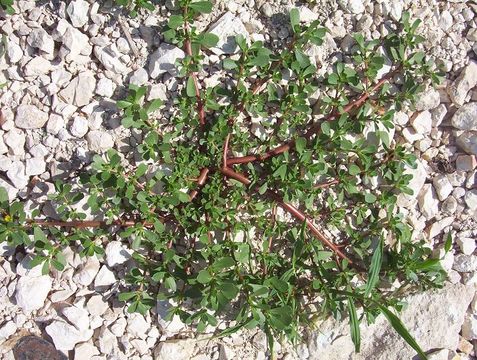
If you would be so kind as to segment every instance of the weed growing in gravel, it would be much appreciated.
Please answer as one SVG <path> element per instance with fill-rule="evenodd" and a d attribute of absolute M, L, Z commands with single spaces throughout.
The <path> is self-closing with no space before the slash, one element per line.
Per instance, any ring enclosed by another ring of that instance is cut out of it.
<path fill-rule="evenodd" d="M 183 48 L 187 56 L 179 63 L 182 93 L 165 112 L 161 101 L 145 102 L 146 88 L 131 86 L 128 97 L 116 104 L 123 112 L 122 125 L 142 135 L 137 162 L 126 161 L 123 155 L 111 149 L 104 156 L 96 155 L 89 171 L 82 173 L 78 185 L 57 183 L 53 199 L 60 220 L 39 220 L 39 211 L 27 216 L 20 201 L 9 203 L 6 191 L 1 191 L 0 241 L 35 250 L 34 263 L 61 270 L 66 266 L 60 250 L 71 244 L 81 245 L 83 256 L 101 255 L 109 239 L 120 239 L 134 250 L 134 265 L 126 279 L 130 286 L 118 298 L 129 303 L 129 310 L 145 313 L 161 299 L 172 303 L 168 318 L 176 315 L 201 332 L 225 316 L 234 323 L 218 336 L 226 335 L 243 328 L 261 327 L 267 334 L 272 355 L 274 338 L 285 335 L 293 341 L 299 339 L 300 325 L 313 325 L 314 320 L 331 315 L 340 318 L 348 314 L 356 351 L 360 350 L 360 321 L 372 322 L 381 312 L 422 358 L 427 358 L 393 311 L 401 308 L 400 296 L 406 292 L 440 286 L 445 276 L 438 259 L 429 259 L 430 251 L 423 242 L 411 242 L 411 229 L 396 209 L 397 194 L 412 193 L 405 167 L 414 165 L 415 157 L 391 138 L 394 112 L 409 105 L 423 85 L 439 81 L 431 61 L 417 48 L 422 39 L 416 32 L 419 21 L 410 23 L 408 13 L 384 42 L 366 40 L 356 33 L 354 53 L 347 63 L 337 61 L 333 72 L 318 78 L 317 67 L 306 54 L 310 47 L 321 45 L 327 32 L 316 21 L 304 27 L 295 9 L 289 15 L 294 38 L 276 54 L 259 41 L 250 43 L 244 36 L 236 36 L 237 53 L 220 61 L 222 80 L 212 88 L 205 88 L 202 63 L 205 53 L 219 42 L 215 34 L 197 32 L 194 19 L 213 10 L 210 1 L 180 0 L 181 12 L 171 16 L 163 35 L 167 41 Z M 74 206 L 87 195 L 88 210 L 100 220 L 87 220 L 87 215 Z M 318 115 L 312 115 L 311 98 L 319 98 L 313 108 Z"/>

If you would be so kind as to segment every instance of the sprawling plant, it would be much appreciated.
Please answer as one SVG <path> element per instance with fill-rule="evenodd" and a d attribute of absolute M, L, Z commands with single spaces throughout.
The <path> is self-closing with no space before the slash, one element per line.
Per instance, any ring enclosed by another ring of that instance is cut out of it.
<path fill-rule="evenodd" d="M 327 32 L 316 21 L 306 26 L 299 22 L 298 11 L 291 10 L 290 19 L 293 38 L 278 52 L 270 51 L 261 41 L 251 42 L 243 36 L 236 36 L 237 53 L 212 66 L 223 76 L 214 87 L 205 88 L 202 61 L 209 48 L 216 46 L 218 38 L 209 32 L 198 33 L 193 20 L 213 9 L 209 1 L 179 0 L 180 12 L 171 16 L 163 33 L 167 41 L 183 48 L 186 56 L 178 65 L 183 88 L 166 110 L 160 100 L 145 102 L 146 87 L 130 86 L 129 96 L 117 104 L 123 112 L 122 124 L 141 139 L 135 156 L 126 157 L 114 150 L 95 156 L 90 168 L 69 184 L 56 182 L 56 193 L 52 198 L 59 219 L 38 219 L 39 212 L 27 216 L 20 201 L 9 202 L 5 191 L 1 192 L 0 241 L 32 249 L 36 255 L 33 262 L 48 272 L 51 265 L 60 271 L 66 266 L 61 250 L 72 244 L 79 245 L 83 256 L 100 256 L 109 239 L 119 239 L 134 250 L 134 263 L 127 277 L 130 287 L 118 296 L 129 303 L 129 310 L 145 313 L 160 299 L 171 303 L 169 317 L 177 316 L 201 332 L 209 325 L 215 326 L 223 313 L 234 319 L 234 325 L 219 334 L 226 335 L 243 328 L 259 327 L 267 333 L 272 355 L 274 338 L 284 334 L 293 341 L 299 339 L 299 325 L 312 324 L 317 317 L 348 315 L 357 352 L 360 348 L 359 324 L 364 318 L 371 323 L 381 312 L 422 358 L 426 356 L 391 309 L 401 309 L 400 295 L 409 291 L 441 286 L 445 274 L 424 243 L 411 241 L 411 229 L 396 209 L 397 194 L 412 193 L 406 168 L 414 165 L 415 157 L 392 139 L 393 114 L 402 108 L 408 108 L 421 88 L 439 80 L 433 65 L 417 47 L 423 39 L 415 33 L 419 22 L 410 23 L 408 13 L 384 41 L 367 41 L 357 33 L 352 55 L 323 77 L 317 76 L 317 65 L 306 55 L 312 46 L 320 46 Z M 88 204 L 90 219 L 76 204 L 80 202 Z M 311 98 L 317 99 L 312 111 Z"/>

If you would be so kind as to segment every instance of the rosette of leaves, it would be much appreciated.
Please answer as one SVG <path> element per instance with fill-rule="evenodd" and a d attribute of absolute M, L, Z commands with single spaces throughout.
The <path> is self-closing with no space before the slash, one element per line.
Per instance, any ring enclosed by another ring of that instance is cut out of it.
<path fill-rule="evenodd" d="M 80 186 L 58 183 L 54 198 L 60 220 L 40 220 L 23 212 L 20 201 L 9 204 L 3 191 L 0 240 L 34 249 L 36 262 L 63 269 L 60 249 L 74 242 L 82 247 L 82 255 L 100 256 L 109 239 L 119 239 L 134 249 L 134 264 L 126 279 L 131 286 L 118 296 L 129 303 L 129 311 L 147 312 L 159 299 L 173 303 L 168 317 L 177 316 L 201 332 L 209 325 L 215 326 L 224 314 L 236 324 L 217 335 L 223 336 L 243 328 L 261 328 L 266 332 L 273 357 L 273 339 L 284 335 L 298 341 L 300 325 L 312 325 L 317 318 L 348 315 L 356 351 L 360 351 L 360 321 L 372 322 L 382 313 L 422 358 L 427 357 L 397 317 L 402 293 L 441 286 L 445 274 L 422 241 L 411 241 L 411 228 L 397 211 L 397 194 L 412 193 L 406 168 L 414 166 L 416 158 L 390 136 L 395 111 L 411 106 L 415 95 L 423 86 L 439 81 L 434 65 L 417 47 L 423 39 L 415 33 L 419 22 L 410 22 L 408 13 L 384 41 L 367 41 L 357 33 L 351 56 L 333 65 L 333 71 L 318 77 L 316 64 L 307 54 L 312 46 L 320 46 L 327 32 L 316 21 L 306 26 L 300 22 L 296 9 L 289 13 L 293 38 L 277 52 L 269 49 L 260 41 L 250 43 L 242 36 L 236 36 L 237 53 L 220 61 L 222 81 L 206 89 L 201 61 L 218 40 L 213 34 L 197 31 L 193 20 L 213 9 L 209 1 L 180 0 L 181 12 L 171 16 L 164 32 L 167 41 L 183 48 L 187 56 L 178 64 L 183 88 L 164 117 L 162 101 L 145 102 L 146 88 L 131 86 L 128 97 L 117 103 L 124 113 L 122 125 L 141 135 L 142 142 L 137 146 L 138 156 L 125 156 L 113 150 L 95 158 L 89 170 L 80 175 Z M 86 195 L 91 220 L 75 206 Z"/>

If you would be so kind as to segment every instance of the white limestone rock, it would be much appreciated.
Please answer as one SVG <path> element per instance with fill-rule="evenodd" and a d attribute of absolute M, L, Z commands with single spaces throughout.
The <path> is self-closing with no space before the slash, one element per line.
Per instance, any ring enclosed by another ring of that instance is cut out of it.
<path fill-rule="evenodd" d="M 477 210 L 477 189 L 472 189 L 474 190 L 467 191 L 464 197 L 464 200 L 466 204 L 472 211 Z"/>
<path fill-rule="evenodd" d="M 454 260 L 453 269 L 459 272 L 467 273 L 468 272 L 473 272 L 477 270 L 477 257 L 476 257 L 469 255 L 461 254 L 459 254 L 455 256 Z"/>
<path fill-rule="evenodd" d="M 147 71 L 143 68 L 139 68 L 139 69 L 135 71 L 132 75 L 130 79 L 130 84 L 136 85 L 137 86 L 141 86 L 147 83 L 149 75 Z"/>
<path fill-rule="evenodd" d="M 211 25 L 207 31 L 218 36 L 219 40 L 216 46 L 210 49 L 210 50 L 217 55 L 228 54 L 233 54 L 238 51 L 238 46 L 235 41 L 235 35 L 243 35 L 248 42 L 250 37 L 248 32 L 241 20 L 230 12 L 227 12 L 219 18 L 215 23 Z"/>
<path fill-rule="evenodd" d="M 74 282 L 81 285 L 86 286 L 90 285 L 93 281 L 99 270 L 100 264 L 96 257 L 89 257 L 84 265 L 74 274 L 73 279 Z"/>
<path fill-rule="evenodd" d="M 43 174 L 46 170 L 46 163 L 42 157 L 34 157 L 26 160 L 26 164 L 25 169 L 26 176 L 30 176 L 39 175 Z"/>
<path fill-rule="evenodd" d="M 97 83 L 95 93 L 101 96 L 103 96 L 109 98 L 113 95 L 115 87 L 115 84 L 110 79 L 106 78 L 101 78 Z"/>
<path fill-rule="evenodd" d="M 433 184 L 436 191 L 439 199 L 440 201 L 444 201 L 452 192 L 453 191 L 453 187 L 449 180 L 445 174 L 439 174 L 433 178 Z"/>
<path fill-rule="evenodd" d="M 50 325 L 46 326 L 45 330 L 52 339 L 56 349 L 62 351 L 66 351 L 73 350 L 76 344 L 87 341 L 93 336 L 93 330 L 89 329 L 83 330 L 79 330 L 75 327 L 62 321 L 54 320 Z"/>
<path fill-rule="evenodd" d="M 88 18 L 89 4 L 84 0 L 76 0 L 70 2 L 66 9 L 66 11 L 70 19 L 73 26 L 76 27 L 82 27 L 88 22 Z"/>
<path fill-rule="evenodd" d="M 438 213 L 439 207 L 439 203 L 436 192 L 435 193 L 434 187 L 430 184 L 425 184 L 419 193 L 418 198 L 418 202 L 421 213 L 425 216 L 428 220 L 433 218 Z"/>
<path fill-rule="evenodd" d="M 131 250 L 123 245 L 118 241 L 112 241 L 107 244 L 105 251 L 106 260 L 109 267 L 111 268 L 124 263 L 130 259 L 132 254 Z"/>
<path fill-rule="evenodd" d="M 108 302 L 104 300 L 102 296 L 100 295 L 93 295 L 88 301 L 86 306 L 89 313 L 93 316 L 100 316 L 106 312 L 109 307 Z"/>
<path fill-rule="evenodd" d="M 25 166 L 23 162 L 19 161 L 13 161 L 11 165 L 6 174 L 8 178 L 16 188 L 21 190 L 22 189 L 28 185 L 29 179 L 25 172 Z"/>
<path fill-rule="evenodd" d="M 439 106 L 440 102 L 440 95 L 438 91 L 433 88 L 429 88 L 420 93 L 416 95 L 417 100 L 415 104 L 415 107 L 417 111 L 422 111 L 431 110 Z"/>
<path fill-rule="evenodd" d="M 23 51 L 21 47 L 16 43 L 12 41 L 8 41 L 7 46 L 7 54 L 10 64 L 15 64 L 19 62 L 23 57 Z"/>
<path fill-rule="evenodd" d="M 130 314 L 127 320 L 127 332 L 134 337 L 144 339 L 147 337 L 147 332 L 150 328 L 150 324 L 145 320 L 144 316 L 141 315 L 137 313 L 134 313 Z"/>
<path fill-rule="evenodd" d="M 7 323 L 0 327 L 0 341 L 4 340 L 8 338 L 12 335 L 17 331 L 17 326 L 14 321 L 8 321 Z"/>
<path fill-rule="evenodd" d="M 87 131 L 88 133 L 89 125 L 88 120 L 85 118 L 80 116 L 76 116 L 73 121 L 70 131 L 71 134 L 76 137 L 81 138 L 86 135 Z"/>
<path fill-rule="evenodd" d="M 418 114 L 415 118 L 411 119 L 411 124 L 412 126 L 418 134 L 425 135 L 430 134 L 432 129 L 432 117 L 430 112 L 426 110 Z"/>
<path fill-rule="evenodd" d="M 472 238 L 460 237 L 458 237 L 456 241 L 462 253 L 466 255 L 471 255 L 474 251 L 476 247 L 476 240 Z"/>
<path fill-rule="evenodd" d="M 37 76 L 48 74 L 52 69 L 53 68 L 50 61 L 40 56 L 37 56 L 30 60 L 23 68 L 24 75 L 27 77 L 39 77 Z"/>
<path fill-rule="evenodd" d="M 23 155 L 25 152 L 24 146 L 26 141 L 25 134 L 24 132 L 18 129 L 14 128 L 6 133 L 3 138 L 5 143 L 9 148 L 10 149 L 10 153 L 14 155 Z"/>
<path fill-rule="evenodd" d="M 118 50 L 115 44 L 113 44 L 106 46 L 95 46 L 93 51 L 96 57 L 106 69 L 111 71 L 116 74 L 125 74 L 128 72 L 128 68 L 120 61 L 121 54 Z"/>
<path fill-rule="evenodd" d="M 37 129 L 41 128 L 45 125 L 48 120 L 48 114 L 40 110 L 34 105 L 25 105 L 23 104 L 18 106 L 16 110 L 15 123 L 16 127 L 23 129 Z"/>
<path fill-rule="evenodd" d="M 453 116 L 451 121 L 453 126 L 458 129 L 463 130 L 477 130 L 477 102 L 473 102 L 464 105 L 457 110 Z"/>
<path fill-rule="evenodd" d="M 107 287 L 113 284 L 117 281 L 114 273 L 105 265 L 103 265 L 100 269 L 95 279 L 94 284 L 95 288 Z"/>
<path fill-rule="evenodd" d="M 107 132 L 99 130 L 94 130 L 87 133 L 86 137 L 88 144 L 90 150 L 94 152 L 104 152 L 114 146 L 114 141 L 112 136 Z"/>
<path fill-rule="evenodd" d="M 88 329 L 90 324 L 88 313 L 86 310 L 79 308 L 75 306 L 65 307 L 62 311 L 62 313 L 67 319 L 77 330 L 82 331 Z"/>
<path fill-rule="evenodd" d="M 185 53 L 179 48 L 173 45 L 165 43 L 162 43 L 156 51 L 150 56 L 149 63 L 149 75 L 152 79 L 156 79 L 158 76 L 167 72 L 173 76 L 177 76 L 178 73 L 176 65 L 176 61 L 185 57 Z"/>
<path fill-rule="evenodd" d="M 45 275 L 45 276 L 32 277 L 26 276 L 21 277 L 16 284 L 15 293 L 15 297 L 17 305 L 22 308 L 24 312 L 29 312 L 40 309 L 43 306 L 47 296 L 51 289 L 52 281 L 49 276 Z"/>
<path fill-rule="evenodd" d="M 82 72 L 71 81 L 68 86 L 59 93 L 59 97 L 63 99 L 66 103 L 74 105 L 79 107 L 84 106 L 89 104 L 94 94 L 94 91 L 96 87 L 96 80 L 92 72 L 88 71 Z"/>
<path fill-rule="evenodd" d="M 162 342 L 154 349 L 154 358 L 157 360 L 168 360 L 172 359 L 177 360 L 187 360 L 191 359 L 196 345 L 196 341 L 191 339 L 185 339 L 181 340 L 170 340 Z"/>
<path fill-rule="evenodd" d="M 471 60 L 468 66 L 466 66 L 457 79 L 448 86 L 447 91 L 450 98 L 454 104 L 458 106 L 462 106 L 466 99 L 468 93 L 471 89 L 477 85 L 477 61 Z"/>
<path fill-rule="evenodd" d="M 477 132 L 471 131 L 467 131 L 457 137 L 456 141 L 458 146 L 463 150 L 469 154 L 477 155 Z"/>
<path fill-rule="evenodd" d="M 462 334 L 464 338 L 468 340 L 472 340 L 477 339 L 477 316 L 470 314 L 468 314 L 463 324 L 462 329 Z"/>
<path fill-rule="evenodd" d="M 100 354 L 100 353 L 96 346 L 95 346 L 88 342 L 85 342 L 75 346 L 74 353 L 74 360 L 78 360 L 93 359 L 95 356 Z"/>
<path fill-rule="evenodd" d="M 30 46 L 34 48 L 37 48 L 47 54 L 52 55 L 54 52 L 54 41 L 52 37 L 42 28 L 35 28 L 28 34 L 27 41 Z"/>

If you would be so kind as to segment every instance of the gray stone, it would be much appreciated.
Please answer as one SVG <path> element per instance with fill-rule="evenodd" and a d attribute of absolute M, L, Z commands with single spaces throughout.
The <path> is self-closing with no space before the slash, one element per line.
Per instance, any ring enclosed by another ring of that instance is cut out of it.
<path fill-rule="evenodd" d="M 453 116 L 451 121 L 453 126 L 458 129 L 463 130 L 477 130 L 477 102 L 473 102 L 464 105 L 457 110 Z"/>
<path fill-rule="evenodd" d="M 477 85 L 477 62 L 472 60 L 471 60 L 469 64 L 461 73 L 455 81 L 448 87 L 447 91 L 451 100 L 455 105 L 460 106 L 464 104 L 466 98 L 469 91 L 470 90 Z"/>
<path fill-rule="evenodd" d="M 455 256 L 454 260 L 453 269 L 459 272 L 467 273 L 468 272 L 473 272 L 477 270 L 477 258 L 471 255 L 459 254 Z"/>
<path fill-rule="evenodd" d="M 107 132 L 98 130 L 94 130 L 89 132 L 86 137 L 90 150 L 96 152 L 103 152 L 113 147 L 114 143 L 113 137 Z"/>
<path fill-rule="evenodd" d="M 79 107 L 84 106 L 89 104 L 93 96 L 96 85 L 96 81 L 94 77 L 92 72 L 86 71 L 81 73 L 70 82 L 68 86 L 59 93 L 60 98 L 62 98 L 66 103 L 75 105 Z"/>
<path fill-rule="evenodd" d="M 219 40 L 216 47 L 209 49 L 217 55 L 228 54 L 233 54 L 238 51 L 238 47 L 235 41 L 235 36 L 240 35 L 244 36 L 248 41 L 249 37 L 249 33 L 240 19 L 230 12 L 226 12 L 223 16 L 210 26 L 209 32 L 218 36 Z"/>
<path fill-rule="evenodd" d="M 71 1 L 67 7 L 66 11 L 70 19 L 73 26 L 78 27 L 83 27 L 88 21 L 88 17 L 89 5 L 87 1 L 81 0 L 74 0 L 76 1 Z"/>
<path fill-rule="evenodd" d="M 162 43 L 158 49 L 152 54 L 149 60 L 149 74 L 151 78 L 156 79 L 160 75 L 167 72 L 176 77 L 178 73 L 176 65 L 176 61 L 185 57 L 185 53 L 179 48 L 173 45 L 165 43 Z"/>
<path fill-rule="evenodd" d="M 50 290 L 52 285 L 52 281 L 50 277 L 46 275 L 43 276 L 35 277 L 22 276 L 18 281 L 16 285 L 15 296 L 17 305 L 22 308 L 24 312 L 29 312 L 40 309 L 43 305 Z"/>
<path fill-rule="evenodd" d="M 457 170 L 466 171 L 470 171 L 474 170 L 477 166 L 477 160 L 475 155 L 459 155 L 456 160 L 456 168 Z"/>
<path fill-rule="evenodd" d="M 40 110 L 34 105 L 19 105 L 16 110 L 15 124 L 18 128 L 25 129 L 34 129 L 41 128 L 45 125 L 48 120 L 48 114 Z"/>
<path fill-rule="evenodd" d="M 458 136 L 456 141 L 458 146 L 462 149 L 469 154 L 477 155 L 477 132 L 472 131 L 468 131 Z"/>
<path fill-rule="evenodd" d="M 459 333 L 465 317 L 466 311 L 474 295 L 475 290 L 473 286 L 465 286 L 458 283 L 454 285 L 447 283 L 443 289 L 425 292 L 410 296 L 405 300 L 408 305 L 398 316 L 425 352 L 439 348 L 456 349 L 459 342 Z M 316 330 L 309 336 L 308 346 L 310 355 L 309 360 L 316 360 L 320 359 L 333 360 L 351 359 L 356 360 L 381 359 L 413 359 L 416 355 L 415 351 L 397 334 L 381 314 L 372 325 L 361 324 L 361 350 L 359 354 L 355 354 L 353 345 L 349 332 L 349 325 L 330 319 L 318 325 Z"/>
<path fill-rule="evenodd" d="M 34 28 L 29 34 L 27 38 L 28 43 L 31 47 L 36 48 L 50 55 L 54 53 L 54 41 L 52 37 L 42 28 Z"/>

